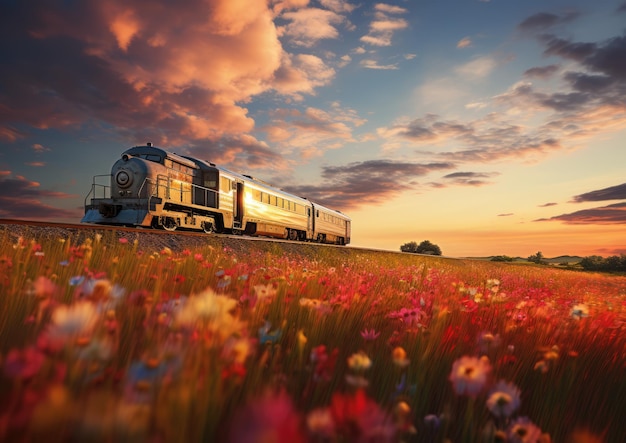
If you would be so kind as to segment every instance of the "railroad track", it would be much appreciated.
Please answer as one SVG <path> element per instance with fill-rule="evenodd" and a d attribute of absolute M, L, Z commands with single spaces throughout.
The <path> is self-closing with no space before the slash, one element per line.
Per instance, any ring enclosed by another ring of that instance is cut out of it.
<path fill-rule="evenodd" d="M 268 237 L 212 233 L 208 234 L 200 232 L 178 230 L 174 232 L 164 230 L 147 228 L 73 223 L 64 223 L 32 220 L 0 219 L 0 225 L 17 225 L 42 229 L 51 228 L 62 230 L 73 230 L 77 232 L 85 232 L 86 237 L 88 232 L 115 232 L 119 234 L 125 233 L 137 235 L 147 234 L 161 239 L 162 245 L 167 245 L 169 240 L 187 238 L 195 240 L 196 245 L 200 243 L 205 239 L 221 240 L 223 244 L 226 240 L 230 245 L 234 242 L 241 243 L 245 246 L 245 242 L 256 242 L 281 244 L 305 247 L 326 248 L 335 248 L 357 252 L 382 253 L 410 255 L 400 251 L 361 247 L 351 245 L 347 246 L 297 241 Z M 437 256 L 440 258 L 460 260 L 456 257 Z M 422 254 L 409 254 L 416 256 L 433 257 L 432 255 Z"/>

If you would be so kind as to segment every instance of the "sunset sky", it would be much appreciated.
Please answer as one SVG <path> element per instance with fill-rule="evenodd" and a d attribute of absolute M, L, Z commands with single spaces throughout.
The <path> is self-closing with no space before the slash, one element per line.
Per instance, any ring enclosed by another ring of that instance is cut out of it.
<path fill-rule="evenodd" d="M 256 177 L 352 216 L 352 245 L 394 250 L 409 241 L 431 240 L 448 256 L 528 255 L 618 255 L 626 252 L 626 0 L 391 0 L 386 2 L 331 0 L 106 0 L 3 0 L 0 6 L 0 218 L 79 222 L 93 175 L 106 174 L 124 149 L 149 142 L 180 154 L 195 156 Z"/>

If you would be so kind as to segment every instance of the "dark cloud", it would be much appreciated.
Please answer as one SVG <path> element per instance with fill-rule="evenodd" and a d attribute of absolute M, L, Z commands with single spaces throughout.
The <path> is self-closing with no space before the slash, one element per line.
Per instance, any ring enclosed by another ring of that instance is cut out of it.
<path fill-rule="evenodd" d="M 498 217 L 507 217 L 512 216 L 515 214 L 513 213 L 501 213 L 503 214 L 498 214 Z"/>
<path fill-rule="evenodd" d="M 28 180 L 20 176 L 11 179 L 8 174 L 1 173 L 7 171 L 0 171 L 0 189 L 2 189 L 2 193 L 0 193 L 0 217 L 7 218 L 18 218 L 47 219 L 56 220 L 65 218 L 78 221 L 82 215 L 82 210 L 70 210 L 61 208 L 53 205 L 51 201 L 62 199 L 74 199 L 78 196 L 60 192 L 41 189 L 39 183 Z"/>
<path fill-rule="evenodd" d="M 325 166 L 322 171 L 323 184 L 317 185 L 293 186 L 286 186 L 285 189 L 295 194 L 311 199 L 329 207 L 345 210 L 360 206 L 381 204 L 399 195 L 403 192 L 415 188 L 418 184 L 415 180 L 432 172 L 455 168 L 453 163 L 408 163 L 389 160 L 370 160 L 368 161 L 352 163 L 344 166 Z"/>
<path fill-rule="evenodd" d="M 549 35 L 541 37 L 546 46 L 544 53 L 547 55 L 555 55 L 560 57 L 577 61 L 590 70 L 601 73 L 614 79 L 620 81 L 626 80 L 626 34 L 605 41 L 601 44 L 585 42 L 574 42 Z"/>
<path fill-rule="evenodd" d="M 499 175 L 498 173 L 488 173 L 466 172 L 457 172 L 448 174 L 443 177 L 445 180 L 456 185 L 473 186 L 481 186 L 493 183 L 484 179 L 487 179 Z"/>
<path fill-rule="evenodd" d="M 549 65 L 541 67 L 534 67 L 529 69 L 525 71 L 523 75 L 526 77 L 547 79 L 557 72 L 560 68 L 560 66 L 555 64 L 551 64 L 553 65 Z"/>
<path fill-rule="evenodd" d="M 527 32 L 543 31 L 563 23 L 567 23 L 572 21 L 579 17 L 579 13 L 573 11 L 561 16 L 555 14 L 543 12 L 535 14 L 527 18 L 518 25 L 518 29 Z"/>
<path fill-rule="evenodd" d="M 610 200 L 617 200 L 626 199 L 626 183 L 619 185 L 610 187 L 581 194 L 573 197 L 573 202 L 603 201 Z"/>
<path fill-rule="evenodd" d="M 582 210 L 549 218 L 543 218 L 534 221 L 559 221 L 568 224 L 582 224 L 586 225 L 590 224 L 597 225 L 605 225 L 622 224 L 626 223 L 626 203 L 618 203 L 602 207 Z"/>
<path fill-rule="evenodd" d="M 548 207 L 555 206 L 558 204 L 554 202 L 550 202 L 548 203 L 544 203 L 546 204 L 539 205 L 539 207 Z"/>

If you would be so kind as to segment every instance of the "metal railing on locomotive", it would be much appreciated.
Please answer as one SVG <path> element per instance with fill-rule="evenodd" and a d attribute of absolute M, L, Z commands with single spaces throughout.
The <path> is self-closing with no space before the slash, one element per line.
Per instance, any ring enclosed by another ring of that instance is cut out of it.
<path fill-rule="evenodd" d="M 90 191 L 85 198 L 84 205 L 87 206 L 87 201 L 91 200 L 92 205 L 94 199 L 102 199 L 111 198 L 110 189 L 111 191 L 110 183 L 112 178 L 112 174 L 97 175 L 93 177 L 92 186 Z M 108 177 L 108 184 L 98 183 L 96 182 L 103 177 Z M 102 197 L 98 197 L 98 190 L 102 191 Z"/>

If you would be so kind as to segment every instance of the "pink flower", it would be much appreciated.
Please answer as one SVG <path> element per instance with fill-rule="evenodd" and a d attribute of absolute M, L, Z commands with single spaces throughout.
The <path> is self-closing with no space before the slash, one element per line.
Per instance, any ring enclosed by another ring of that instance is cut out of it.
<path fill-rule="evenodd" d="M 343 394 L 335 393 L 332 398 L 330 408 L 333 421 L 336 427 L 336 433 L 341 436 L 340 441 L 361 442 L 393 442 L 396 434 L 396 428 L 393 419 L 374 401 L 366 396 L 364 389 L 359 389 L 353 394 Z"/>
<path fill-rule="evenodd" d="M 466 395 L 474 397 L 481 391 L 487 382 L 487 378 L 491 371 L 491 366 L 489 360 L 486 356 L 479 358 L 467 356 L 463 356 L 455 361 L 453 364 L 449 379 L 452 383 L 455 391 L 458 395 Z"/>
<path fill-rule="evenodd" d="M 373 341 L 377 339 L 380 335 L 380 332 L 376 332 L 374 329 L 368 330 L 370 329 L 365 329 L 360 333 L 363 339 L 367 341 Z"/>
<path fill-rule="evenodd" d="M 508 428 L 507 431 L 510 443 L 537 443 L 541 439 L 542 430 L 526 417 L 519 417 L 512 422 Z"/>
<path fill-rule="evenodd" d="M 253 400 L 235 414 L 230 429 L 229 441 L 235 443 L 259 443 L 263 442 L 286 443 L 298 443 L 306 441 L 301 430 L 301 420 L 294 408 L 291 400 L 285 391 L 276 393 L 267 392 L 261 397 Z"/>
<path fill-rule="evenodd" d="M 46 358 L 44 354 L 35 348 L 30 347 L 23 350 L 13 349 L 7 355 L 4 364 L 4 372 L 8 377 L 25 380 L 34 377 L 40 370 Z"/>

